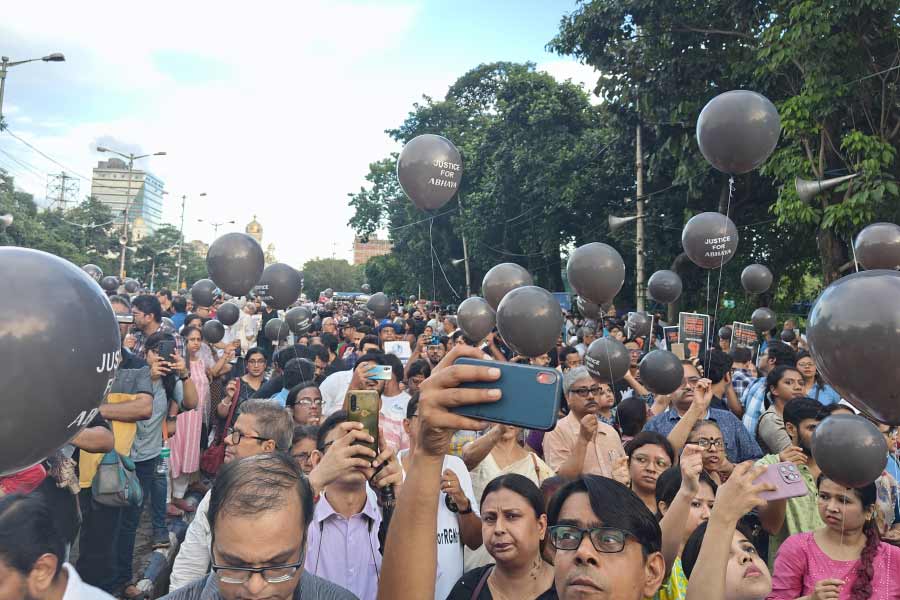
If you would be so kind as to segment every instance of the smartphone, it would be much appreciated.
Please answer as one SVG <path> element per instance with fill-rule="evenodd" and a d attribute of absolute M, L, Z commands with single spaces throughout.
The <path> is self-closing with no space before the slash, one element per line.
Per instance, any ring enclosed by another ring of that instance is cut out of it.
<path fill-rule="evenodd" d="M 556 425 L 562 394 L 561 374 L 553 368 L 468 358 L 459 358 L 455 364 L 493 367 L 500 369 L 501 375 L 499 381 L 465 383 L 459 386 L 463 388 L 498 388 L 502 390 L 502 398 L 496 402 L 464 406 L 452 409 L 455 413 L 481 420 L 531 429 L 551 431 Z"/>
<path fill-rule="evenodd" d="M 174 356 L 176 345 L 174 340 L 164 340 L 159 343 L 157 355 L 158 354 L 164 361 L 168 362 L 172 362 Z"/>
<path fill-rule="evenodd" d="M 370 380 L 382 380 L 389 381 L 392 377 L 392 367 L 389 365 L 375 365 L 366 372 L 366 378 Z"/>
<path fill-rule="evenodd" d="M 435 345 L 440 345 L 440 337 L 436 335 L 432 335 L 431 338 L 430 345 L 434 346 Z"/>
<path fill-rule="evenodd" d="M 376 390 L 349 390 L 345 396 L 343 409 L 348 413 L 349 421 L 362 423 L 367 433 L 374 439 L 374 443 L 358 443 L 369 448 L 378 454 L 379 443 L 379 410 L 380 396 Z"/>
<path fill-rule="evenodd" d="M 116 317 L 118 323 L 132 324 L 134 323 L 134 319 L 133 315 L 129 314 L 117 314 Z"/>
<path fill-rule="evenodd" d="M 781 462 L 772 465 L 768 465 L 765 472 L 753 482 L 754 484 L 765 483 L 773 483 L 777 490 L 760 493 L 760 497 L 768 501 L 785 499 L 804 496 L 808 493 L 807 487 L 802 475 L 793 462 Z"/>

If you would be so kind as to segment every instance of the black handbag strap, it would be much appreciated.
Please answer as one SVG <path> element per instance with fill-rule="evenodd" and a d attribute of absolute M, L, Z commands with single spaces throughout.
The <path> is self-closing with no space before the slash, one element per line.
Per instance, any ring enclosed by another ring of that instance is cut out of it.
<path fill-rule="evenodd" d="M 471 597 L 471 600 L 477 600 L 487 582 L 489 576 L 493 569 L 493 565 L 489 565 L 485 570 L 476 587 L 475 588 Z"/>

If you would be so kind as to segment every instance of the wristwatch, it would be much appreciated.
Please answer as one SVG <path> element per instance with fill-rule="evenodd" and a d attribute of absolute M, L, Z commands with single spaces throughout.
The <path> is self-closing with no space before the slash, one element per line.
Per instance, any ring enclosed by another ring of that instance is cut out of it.
<path fill-rule="evenodd" d="M 448 509 L 452 512 L 457 513 L 461 515 L 469 514 L 473 512 L 472 506 L 470 501 L 467 509 L 461 510 L 448 493 L 445 497 L 445 504 Z"/>

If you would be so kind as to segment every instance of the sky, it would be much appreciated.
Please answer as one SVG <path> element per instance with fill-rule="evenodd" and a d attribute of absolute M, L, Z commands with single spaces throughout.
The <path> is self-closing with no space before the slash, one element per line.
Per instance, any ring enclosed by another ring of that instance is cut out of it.
<path fill-rule="evenodd" d="M 476 65 L 497 61 L 530 61 L 560 80 L 571 79 L 592 89 L 597 77 L 591 68 L 545 50 L 563 16 L 576 8 L 576 0 L 526 0 L 386 1 L 311 0 L 258 3 L 165 0 L 140 6 L 95 1 L 50 0 L 39 3 L 17 3 L 0 23 L 0 55 L 20 60 L 62 51 L 67 62 L 25 64 L 9 69 L 2 111 L 10 130 L 33 146 L 39 153 L 6 134 L 0 134 L 0 166 L 16 176 L 17 186 L 44 202 L 48 175 L 64 171 L 79 178 L 81 198 L 90 192 L 91 169 L 109 156 L 95 152 L 99 144 L 127 153 L 168 153 L 136 163 L 164 180 L 167 192 L 163 221 L 179 224 L 182 195 L 186 195 L 185 239 L 214 240 L 211 222 L 225 222 L 218 232 L 241 231 L 254 215 L 263 226 L 263 247 L 273 242 L 278 260 L 300 267 L 307 260 L 319 257 L 352 258 L 353 233 L 347 224 L 352 214 L 347 195 L 364 186 L 369 164 L 401 148 L 383 132 L 400 124 L 423 94 L 440 99 L 457 78 Z"/>

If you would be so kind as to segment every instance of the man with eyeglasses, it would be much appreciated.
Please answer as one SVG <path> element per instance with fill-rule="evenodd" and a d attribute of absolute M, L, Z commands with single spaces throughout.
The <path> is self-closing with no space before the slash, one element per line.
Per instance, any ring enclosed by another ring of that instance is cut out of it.
<path fill-rule="evenodd" d="M 578 367 L 566 372 L 563 381 L 563 388 L 569 407 L 569 414 L 558 421 L 555 428 L 545 435 L 543 442 L 544 458 L 548 465 L 562 477 L 573 479 L 584 473 L 612 477 L 617 461 L 626 455 L 616 429 L 598 419 L 600 386 L 592 377 L 586 367 Z"/>
<path fill-rule="evenodd" d="M 583 476 L 568 484 L 557 493 L 549 511 L 551 528 L 550 542 L 556 549 L 554 568 L 556 591 L 561 600 L 600 598 L 620 600 L 639 600 L 655 595 L 665 575 L 665 562 L 660 552 L 662 534 L 654 516 L 633 493 L 624 486 L 608 478 Z M 418 426 L 421 443 L 415 460 L 409 468 L 388 535 L 379 595 L 381 599 L 431 597 L 437 567 L 432 527 L 437 523 L 438 485 L 441 479 L 443 459 L 455 430 L 484 428 L 484 423 L 451 412 L 452 407 L 498 401 L 501 390 L 488 388 L 458 388 L 464 382 L 493 382 L 500 378 L 500 370 L 490 366 L 452 365 L 461 356 L 478 357 L 477 350 L 460 346 L 455 349 L 423 385 Z"/>
<path fill-rule="evenodd" d="M 678 452 L 683 446 L 692 427 L 699 420 L 711 420 L 716 422 L 724 437 L 726 454 L 729 461 L 734 464 L 750 460 L 756 460 L 762 457 L 763 453 L 756 441 L 752 438 L 739 419 L 730 411 L 707 407 L 712 399 L 711 383 L 708 379 L 702 380 L 698 369 L 689 361 L 682 361 L 683 371 L 683 379 L 680 387 L 670 395 L 670 405 L 668 409 L 652 418 L 644 427 L 644 431 L 653 431 L 668 437 Z M 698 399 L 702 401 L 701 410 L 691 410 L 694 403 Z M 677 440 L 668 435 L 679 425 Z M 679 426 L 683 418 L 686 422 Z"/>
<path fill-rule="evenodd" d="M 295 461 L 285 454 L 275 453 L 254 456 L 224 465 L 211 489 L 208 514 L 210 530 L 209 542 L 206 548 L 212 573 L 164 597 L 169 600 L 235 600 L 251 598 L 266 598 L 270 600 L 313 598 L 320 600 L 352 600 L 356 597 L 348 591 L 307 572 L 303 567 L 307 545 L 307 531 L 313 520 L 313 493 L 308 481 Z"/>
<path fill-rule="evenodd" d="M 250 399 L 242 404 L 233 427 L 226 431 L 224 441 L 226 446 L 224 460 L 225 464 L 261 454 L 277 451 L 290 452 L 294 425 L 290 416 L 275 400 Z M 209 551 L 211 535 L 210 524 L 207 514 L 211 499 L 211 492 L 207 492 L 199 504 L 174 563 L 170 578 L 170 592 L 178 589 L 206 574 L 209 568 Z"/>

